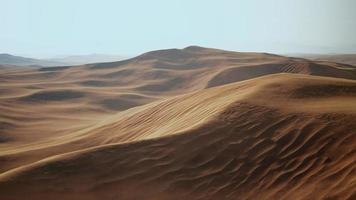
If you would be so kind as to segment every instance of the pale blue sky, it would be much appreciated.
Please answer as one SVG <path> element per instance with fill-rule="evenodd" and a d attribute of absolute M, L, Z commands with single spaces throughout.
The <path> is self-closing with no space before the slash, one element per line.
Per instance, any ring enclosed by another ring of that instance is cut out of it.
<path fill-rule="evenodd" d="M 351 0 L 0 0 L 0 52 L 40 57 L 63 55 L 101 53 L 106 54 L 135 55 L 149 50 L 196 45 L 242 51 L 261 51 L 277 53 L 356 53 L 356 0 Z"/>

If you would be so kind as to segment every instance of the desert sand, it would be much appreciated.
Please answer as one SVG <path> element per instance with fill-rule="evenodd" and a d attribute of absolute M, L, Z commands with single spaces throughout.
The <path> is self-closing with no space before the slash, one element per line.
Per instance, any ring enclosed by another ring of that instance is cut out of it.
<path fill-rule="evenodd" d="M 33 69 L 4 66 L 0 68 L 0 199 L 12 200 L 23 199 L 68 199 L 72 200 L 117 199 L 169 200 L 174 199 L 343 199 L 351 200 L 356 198 L 356 68 L 344 64 L 295 58 L 263 53 L 242 53 L 193 46 L 183 49 L 173 49 L 153 51 L 124 61 L 76 66 Z"/>

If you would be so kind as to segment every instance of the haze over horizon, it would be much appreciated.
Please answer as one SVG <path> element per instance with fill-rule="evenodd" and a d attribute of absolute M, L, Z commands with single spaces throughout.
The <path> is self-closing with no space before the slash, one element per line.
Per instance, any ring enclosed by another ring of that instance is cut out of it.
<path fill-rule="evenodd" d="M 158 0 L 150 1 L 116 1 L 112 0 L 102 1 L 88 1 L 80 0 L 76 1 L 62 0 L 47 1 L 43 0 L 1 0 L 0 21 L 1 26 L 0 39 L 1 45 L 0 52 L 37 58 L 52 57 L 61 55 L 110 54 L 133 56 L 150 50 L 172 48 L 182 48 L 187 46 L 194 45 L 238 51 L 249 51 L 278 53 L 282 54 L 289 53 L 356 53 L 356 14 L 353 10 L 356 6 L 356 1 L 348 0 L 318 0 L 312 1 L 302 0 L 298 1 L 288 0 L 259 1 L 255 0 L 246 1 L 242 0 L 202 1 L 175 0 L 171 1 Z"/>

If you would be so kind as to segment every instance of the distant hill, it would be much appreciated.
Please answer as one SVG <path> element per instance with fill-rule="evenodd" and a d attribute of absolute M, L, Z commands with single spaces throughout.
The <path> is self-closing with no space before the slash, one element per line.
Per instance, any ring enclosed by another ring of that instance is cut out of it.
<path fill-rule="evenodd" d="M 87 55 L 75 55 L 63 57 L 61 57 L 49 59 L 51 61 L 63 63 L 65 63 L 69 65 L 79 65 L 91 63 L 113 62 L 126 59 L 126 57 L 118 55 L 114 55 L 96 54 L 89 54 Z"/>
<path fill-rule="evenodd" d="M 95 54 L 85 55 L 75 55 L 71 56 L 54 58 L 46 59 L 37 59 L 18 56 L 13 55 L 5 53 L 1 54 L 0 55 L 0 65 L 6 65 L 27 66 L 48 67 L 57 66 L 80 65 L 85 64 L 96 63 L 111 62 L 123 60 L 126 57 L 114 55 Z"/>
<path fill-rule="evenodd" d="M 299 54 L 294 56 L 299 57 L 300 57 L 313 60 L 322 61 L 336 62 L 337 63 L 346 64 L 356 66 L 356 54 L 336 54 L 332 55 L 314 54 Z"/>
<path fill-rule="evenodd" d="M 53 61 L 43 60 L 39 59 L 27 58 L 28 57 L 15 56 L 10 54 L 2 53 L 4 54 L 0 54 L 0 64 L 3 65 L 8 65 L 27 66 L 56 66 L 67 65 L 64 63 Z"/>
<path fill-rule="evenodd" d="M 317 57 L 316 56 L 316 60 L 320 60 L 327 61 L 336 62 L 340 63 L 353 65 L 356 66 L 356 54 L 343 54 L 339 55 L 325 55 Z"/>

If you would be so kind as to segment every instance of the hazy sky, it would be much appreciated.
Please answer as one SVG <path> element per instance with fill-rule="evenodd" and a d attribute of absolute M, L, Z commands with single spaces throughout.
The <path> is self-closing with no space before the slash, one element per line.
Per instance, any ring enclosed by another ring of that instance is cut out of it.
<path fill-rule="evenodd" d="M 179 48 L 191 45 L 197 45 L 241 51 L 261 51 L 277 53 L 299 53 L 303 52 L 320 53 L 356 53 L 356 0 L 0 0 L 0 52 L 39 57 L 62 55 L 99 53 L 108 54 L 133 55 L 151 50 L 175 47 Z"/>

